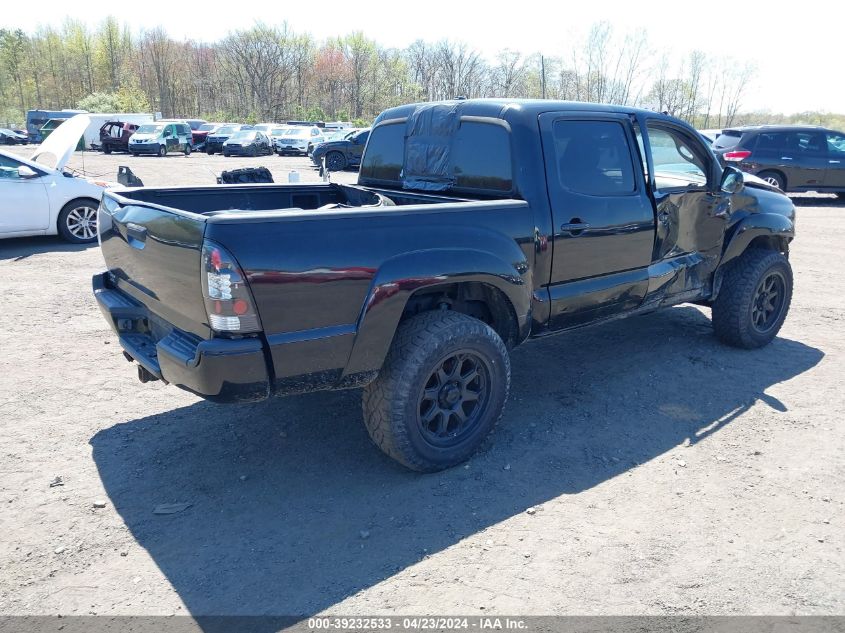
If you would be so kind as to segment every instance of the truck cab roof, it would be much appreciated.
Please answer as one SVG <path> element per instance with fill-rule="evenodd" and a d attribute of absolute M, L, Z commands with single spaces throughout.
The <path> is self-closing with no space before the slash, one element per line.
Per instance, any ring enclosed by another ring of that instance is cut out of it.
<path fill-rule="evenodd" d="M 478 99 L 458 99 L 435 102 L 416 103 L 395 107 L 384 111 L 375 119 L 374 126 L 381 121 L 407 117 L 420 107 L 433 105 L 456 106 L 460 116 L 473 116 L 503 119 L 511 123 L 531 121 L 535 121 L 537 116 L 546 112 L 584 111 L 636 115 L 646 115 L 676 122 L 680 121 L 671 116 L 648 110 L 623 106 L 584 102 L 529 99 L 480 98 Z"/>

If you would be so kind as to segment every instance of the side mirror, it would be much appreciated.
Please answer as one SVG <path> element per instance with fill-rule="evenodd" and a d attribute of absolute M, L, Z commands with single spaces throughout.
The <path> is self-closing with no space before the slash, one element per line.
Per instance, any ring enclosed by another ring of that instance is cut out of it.
<path fill-rule="evenodd" d="M 743 173 L 738 169 L 732 166 L 726 166 L 723 172 L 720 184 L 720 191 L 731 194 L 737 193 L 744 185 Z"/>
<path fill-rule="evenodd" d="M 24 179 L 28 179 L 35 178 L 39 176 L 39 174 L 29 167 L 25 165 L 21 165 L 17 170 L 19 178 Z"/>

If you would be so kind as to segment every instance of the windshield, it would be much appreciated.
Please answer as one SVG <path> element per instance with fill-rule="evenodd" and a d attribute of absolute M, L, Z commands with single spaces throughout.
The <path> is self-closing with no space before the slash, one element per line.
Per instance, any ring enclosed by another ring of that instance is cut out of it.
<path fill-rule="evenodd" d="M 137 133 L 142 134 L 152 134 L 157 133 L 162 131 L 165 125 L 146 124 L 140 126 L 137 131 Z"/>
<path fill-rule="evenodd" d="M 253 130 L 243 130 L 245 131 L 240 131 L 234 134 L 229 140 L 251 140 L 255 138 L 256 132 Z"/>
<path fill-rule="evenodd" d="M 274 136 L 282 136 L 288 128 L 280 127 L 272 130 L 271 135 Z"/>
<path fill-rule="evenodd" d="M 306 138 L 310 136 L 309 130 L 305 128 L 293 128 L 284 131 L 282 135 L 286 137 L 299 138 Z"/>
<path fill-rule="evenodd" d="M 205 123 L 198 128 L 198 131 L 210 131 L 214 130 L 217 126 L 216 124 L 209 123 Z"/>
<path fill-rule="evenodd" d="M 215 134 L 219 134 L 230 135 L 237 131 L 236 126 L 224 126 L 215 130 Z"/>

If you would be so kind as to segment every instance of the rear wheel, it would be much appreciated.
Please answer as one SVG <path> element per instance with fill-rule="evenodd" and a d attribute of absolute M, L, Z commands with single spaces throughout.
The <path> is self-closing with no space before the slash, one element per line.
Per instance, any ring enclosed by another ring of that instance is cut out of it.
<path fill-rule="evenodd" d="M 773 171 L 763 171 L 756 175 L 763 180 L 772 185 L 776 186 L 783 191 L 785 191 L 786 183 L 784 177 L 780 173 Z"/>
<path fill-rule="evenodd" d="M 58 217 L 58 232 L 67 241 L 73 243 L 89 243 L 97 240 L 97 212 L 98 204 L 96 200 L 83 198 L 71 201 L 64 206 Z"/>
<path fill-rule="evenodd" d="M 787 315 L 791 301 L 793 285 L 793 275 L 788 259 L 779 252 L 761 249 L 750 249 L 736 260 L 728 264 L 719 293 L 712 307 L 712 322 L 717 338 L 730 345 L 748 349 L 759 348 L 769 343 L 778 333 Z"/>
<path fill-rule="evenodd" d="M 112 150 L 110 146 L 107 145 L 103 147 L 103 153 L 108 155 L 112 153 Z"/>
<path fill-rule="evenodd" d="M 475 452 L 501 415 L 509 391 L 510 365 L 507 350 L 499 335 L 486 324 L 469 316 L 453 312 L 434 311 L 415 316 L 400 325 L 378 378 L 365 388 L 363 396 L 364 420 L 371 438 L 383 452 L 412 470 L 430 472 L 448 468 L 466 460 Z"/>
<path fill-rule="evenodd" d="M 206 149 L 206 154 L 208 155 L 212 155 L 215 153 L 214 150 L 209 147 L 207 148 Z"/>
<path fill-rule="evenodd" d="M 190 144 L 186 144 L 184 151 L 184 153 L 187 157 L 188 156 L 191 154 L 192 150 L 192 148 Z"/>
<path fill-rule="evenodd" d="M 158 156 L 162 157 L 166 156 L 167 152 L 167 148 L 166 145 L 160 145 L 158 152 Z"/>
<path fill-rule="evenodd" d="M 332 151 L 326 157 L 326 167 L 331 171 L 340 171 L 346 168 L 347 164 L 346 158 L 340 152 Z"/>

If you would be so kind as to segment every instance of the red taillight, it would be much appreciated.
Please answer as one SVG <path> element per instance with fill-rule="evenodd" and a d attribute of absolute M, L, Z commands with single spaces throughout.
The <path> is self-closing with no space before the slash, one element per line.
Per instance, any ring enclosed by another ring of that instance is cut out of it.
<path fill-rule="evenodd" d="M 261 331 L 260 321 L 254 308 L 250 291 L 242 271 L 236 261 L 225 249 L 209 241 L 204 241 L 202 251 L 202 288 L 210 327 L 217 332 L 236 333 L 255 333 Z"/>
<path fill-rule="evenodd" d="M 739 162 L 748 159 L 751 155 L 751 151 L 742 150 L 738 151 L 726 152 L 723 156 L 724 160 L 730 162 Z"/>

